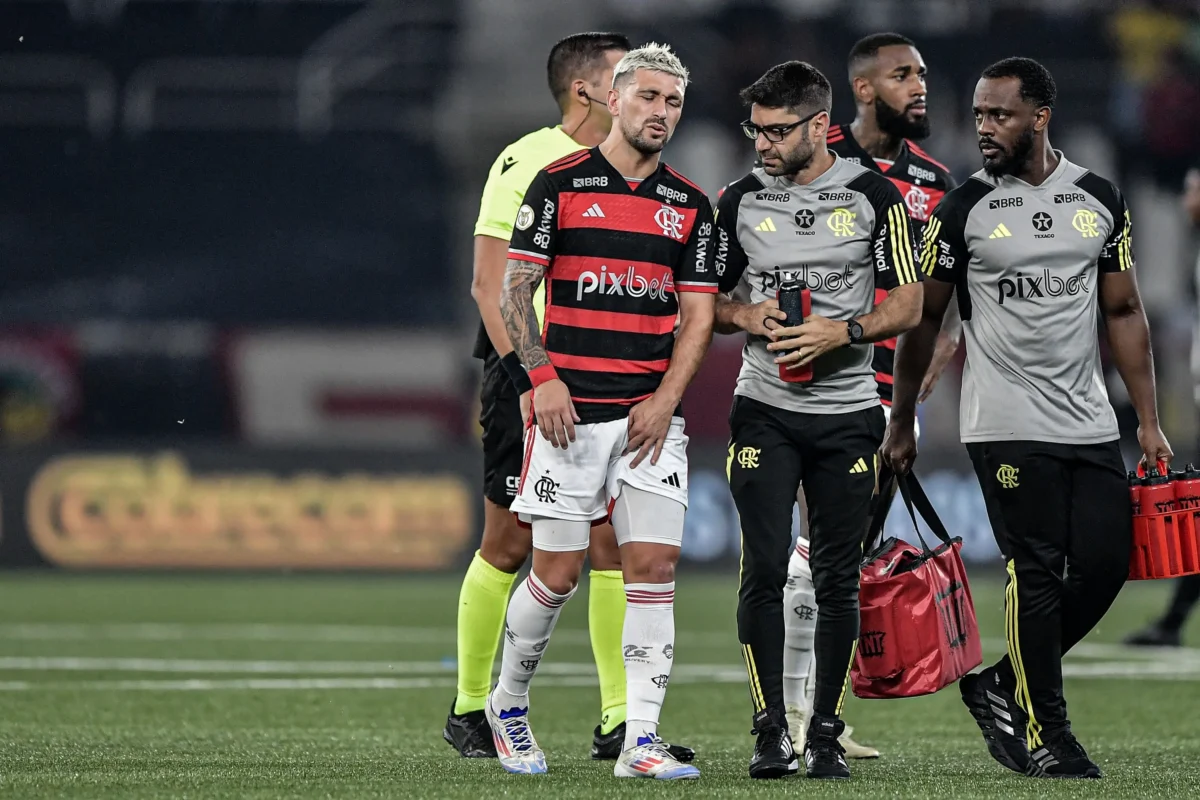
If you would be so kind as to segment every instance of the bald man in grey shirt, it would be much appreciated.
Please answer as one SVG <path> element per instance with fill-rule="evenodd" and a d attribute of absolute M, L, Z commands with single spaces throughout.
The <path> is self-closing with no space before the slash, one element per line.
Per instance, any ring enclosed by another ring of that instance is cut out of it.
<path fill-rule="evenodd" d="M 1127 578 L 1131 545 L 1131 510 L 1116 421 L 1101 374 L 1097 318 L 1103 314 L 1112 354 L 1140 420 L 1139 438 L 1147 463 L 1170 459 L 1172 452 L 1159 426 L 1148 326 L 1135 281 L 1131 217 L 1118 187 L 1052 150 L 1047 131 L 1057 90 L 1047 69 L 1030 59 L 1011 58 L 985 69 L 975 91 L 974 110 L 984 168 L 944 198 L 925 232 L 921 250 L 924 279 L 923 323 L 899 341 L 893 408 L 882 457 L 898 472 L 908 471 L 916 454 L 912 423 L 918 392 L 951 291 L 958 293 L 967 353 L 960 408 L 960 433 L 975 466 L 997 542 L 1007 564 L 1006 627 L 1008 654 L 998 664 L 962 679 L 960 691 L 994 758 L 1013 770 L 1040 777 L 1100 778 L 1101 772 L 1072 734 L 1063 693 L 1061 657 L 1101 620 Z"/>

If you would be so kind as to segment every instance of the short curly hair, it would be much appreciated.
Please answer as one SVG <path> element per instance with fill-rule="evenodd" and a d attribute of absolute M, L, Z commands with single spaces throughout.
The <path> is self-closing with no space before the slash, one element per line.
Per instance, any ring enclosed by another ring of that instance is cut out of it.
<path fill-rule="evenodd" d="M 983 71 L 981 78 L 996 79 L 1013 77 L 1019 80 L 1021 98 L 1039 108 L 1044 107 L 1053 109 L 1056 100 L 1057 90 L 1055 82 L 1050 72 L 1040 63 L 1032 59 L 1020 57 L 1010 57 L 994 63 Z"/>

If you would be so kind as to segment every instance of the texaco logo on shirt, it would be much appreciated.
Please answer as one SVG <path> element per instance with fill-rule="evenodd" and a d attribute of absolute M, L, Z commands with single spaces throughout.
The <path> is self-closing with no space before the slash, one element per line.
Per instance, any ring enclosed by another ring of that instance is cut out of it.
<path fill-rule="evenodd" d="M 683 213 L 670 206 L 664 205 L 655 213 L 654 218 L 655 222 L 661 229 L 664 235 L 668 236 L 677 240 L 683 240 L 682 225 L 685 218 Z"/>

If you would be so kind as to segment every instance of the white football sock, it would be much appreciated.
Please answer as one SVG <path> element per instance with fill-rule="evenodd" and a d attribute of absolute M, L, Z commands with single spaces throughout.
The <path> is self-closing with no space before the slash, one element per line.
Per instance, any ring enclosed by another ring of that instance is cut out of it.
<path fill-rule="evenodd" d="M 802 539 L 797 543 L 803 550 L 793 550 L 789 562 L 787 583 L 784 592 L 785 636 L 783 662 L 783 688 L 785 706 L 799 708 L 809 714 L 816 680 L 811 680 L 814 660 L 814 645 L 816 626 L 817 607 L 810 569 L 806 556 L 808 542 Z"/>
<path fill-rule="evenodd" d="M 655 737 L 673 661 L 675 628 L 673 610 L 675 583 L 662 584 L 625 584 L 627 603 L 622 639 L 627 683 L 627 725 L 624 747 L 625 751 Z"/>
<path fill-rule="evenodd" d="M 562 595 L 549 591 L 531 570 L 527 578 L 515 590 L 508 604 L 503 652 L 500 674 L 494 697 L 494 708 L 498 711 L 516 707 L 528 708 L 528 687 L 547 646 L 551 634 L 563 606 L 575 591 Z"/>

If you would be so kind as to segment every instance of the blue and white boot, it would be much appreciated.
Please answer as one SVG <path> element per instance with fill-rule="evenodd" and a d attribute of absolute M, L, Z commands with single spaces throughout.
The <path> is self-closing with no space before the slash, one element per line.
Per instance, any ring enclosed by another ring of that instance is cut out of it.
<path fill-rule="evenodd" d="M 517 774 L 545 774 L 547 770 L 545 757 L 534 737 L 528 723 L 528 706 L 496 710 L 493 704 L 494 691 L 485 706 L 486 717 L 491 728 L 498 758 L 502 766 L 507 772 Z"/>
<path fill-rule="evenodd" d="M 695 766 L 678 761 L 669 751 L 666 743 L 656 736 L 641 738 L 636 746 L 622 752 L 614 767 L 614 776 L 620 778 L 651 778 L 659 780 L 673 780 L 696 779 L 700 778 L 700 772 Z"/>

